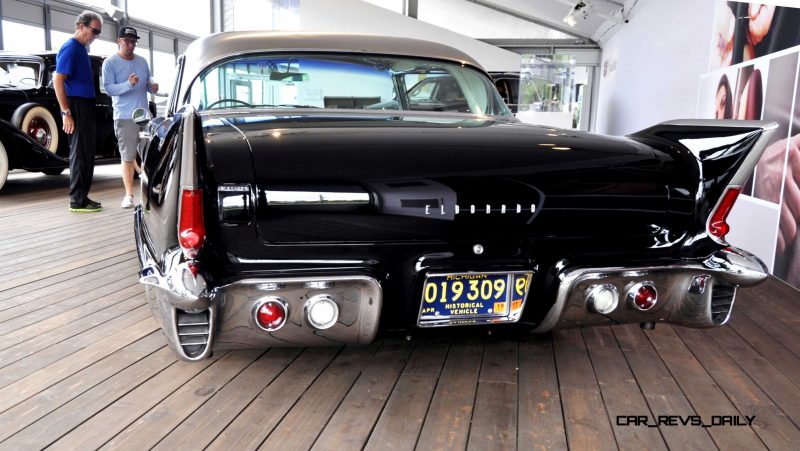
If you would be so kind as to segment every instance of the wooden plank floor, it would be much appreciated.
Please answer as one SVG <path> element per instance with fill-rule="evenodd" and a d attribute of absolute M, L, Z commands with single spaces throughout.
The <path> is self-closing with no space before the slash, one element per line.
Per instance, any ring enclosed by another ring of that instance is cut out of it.
<path fill-rule="evenodd" d="M 285 348 L 221 353 L 202 363 L 180 363 L 169 350 L 147 307 L 142 286 L 138 284 L 131 211 L 118 208 L 122 192 L 115 166 L 98 167 L 92 197 L 107 206 L 100 214 L 72 214 L 67 211 L 67 176 L 50 177 L 13 173 L 0 198 L 0 449 L 322 449 L 712 449 L 797 449 L 800 435 L 800 293 L 776 279 L 740 293 L 730 325 L 712 330 L 695 330 L 661 325 L 646 333 L 636 325 L 560 331 L 540 336 L 457 336 L 383 340 L 368 346 L 332 348 Z M 752 425 L 692 426 L 692 414 L 708 425 L 716 419 L 754 417 Z M 628 424 L 629 416 L 672 423 L 656 427 Z"/>

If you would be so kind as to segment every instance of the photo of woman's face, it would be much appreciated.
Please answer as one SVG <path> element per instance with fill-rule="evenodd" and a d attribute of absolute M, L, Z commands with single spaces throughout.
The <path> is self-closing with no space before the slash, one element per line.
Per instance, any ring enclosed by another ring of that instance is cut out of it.
<path fill-rule="evenodd" d="M 728 92 L 727 87 L 723 85 L 718 88 L 716 96 L 716 108 L 715 119 L 727 119 L 731 116 L 726 117 L 726 111 L 728 103 Z"/>
<path fill-rule="evenodd" d="M 733 116 L 733 95 L 727 75 L 723 74 L 718 83 L 716 93 L 714 105 L 714 115 L 715 119 L 731 119 Z"/>

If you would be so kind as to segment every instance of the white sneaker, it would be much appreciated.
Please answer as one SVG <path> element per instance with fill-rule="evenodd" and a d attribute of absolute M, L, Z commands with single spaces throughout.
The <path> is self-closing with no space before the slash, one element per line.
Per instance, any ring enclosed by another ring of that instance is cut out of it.
<path fill-rule="evenodd" d="M 125 195 L 121 203 L 121 208 L 132 208 L 134 205 L 133 195 Z"/>

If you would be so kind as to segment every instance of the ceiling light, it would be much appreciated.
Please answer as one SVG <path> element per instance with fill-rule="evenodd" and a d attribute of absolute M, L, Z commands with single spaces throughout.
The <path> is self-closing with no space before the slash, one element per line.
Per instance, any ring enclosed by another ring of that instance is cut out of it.
<path fill-rule="evenodd" d="M 563 22 L 567 23 L 570 27 L 574 27 L 576 24 L 576 15 L 580 14 L 584 19 L 584 20 L 588 19 L 588 10 L 590 6 L 591 0 L 578 0 L 574 5 L 567 15 L 563 18 Z"/>

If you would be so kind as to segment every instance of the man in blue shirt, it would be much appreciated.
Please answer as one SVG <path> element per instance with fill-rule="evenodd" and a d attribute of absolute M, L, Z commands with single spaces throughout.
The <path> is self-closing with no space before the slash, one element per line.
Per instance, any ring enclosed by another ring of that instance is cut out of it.
<path fill-rule="evenodd" d="M 70 153 L 69 163 L 70 169 L 70 212 L 99 212 L 102 208 L 101 204 L 88 198 L 93 176 L 96 133 L 95 98 L 93 71 L 87 48 L 100 34 L 102 29 L 102 19 L 97 13 L 86 10 L 78 16 L 75 23 L 76 30 L 72 37 L 64 43 L 57 54 L 55 74 L 53 84 L 61 111 L 64 132 L 69 135 Z"/>
<path fill-rule="evenodd" d="M 146 59 L 133 53 L 139 37 L 135 29 L 128 26 L 119 28 L 118 39 L 119 51 L 105 60 L 102 69 L 104 87 L 107 93 L 112 96 L 114 125 L 121 157 L 121 167 L 123 182 L 126 192 L 121 204 L 121 208 L 133 208 L 133 177 L 139 141 L 139 127 L 132 121 L 132 112 L 138 108 L 148 109 L 147 92 L 157 92 L 159 85 L 151 81 L 149 68 Z"/>

